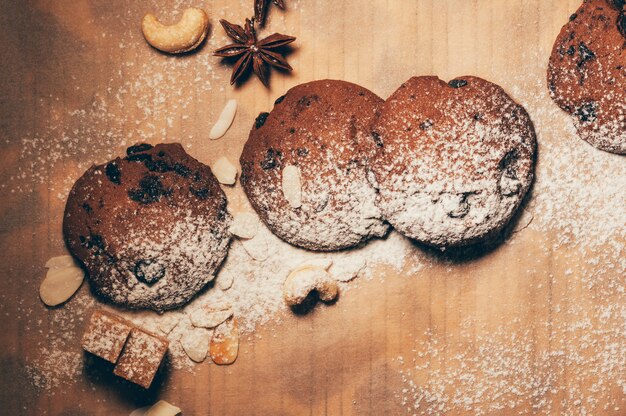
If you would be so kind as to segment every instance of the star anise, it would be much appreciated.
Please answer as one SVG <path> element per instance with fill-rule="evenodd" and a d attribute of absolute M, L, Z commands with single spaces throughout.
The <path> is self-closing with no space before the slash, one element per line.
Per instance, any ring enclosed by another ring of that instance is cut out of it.
<path fill-rule="evenodd" d="M 256 33 L 254 26 L 254 20 L 246 19 L 245 28 L 222 19 L 221 18 L 220 22 L 229 37 L 235 41 L 235 43 L 225 46 L 214 51 L 214 55 L 227 58 L 239 57 L 234 66 L 230 82 L 232 85 L 236 82 L 252 67 L 253 71 L 267 88 L 268 86 L 268 75 L 270 66 L 290 71 L 293 69 L 281 54 L 279 54 L 276 50 L 289 44 L 297 39 L 291 36 L 275 33 L 261 40 L 257 40 Z"/>
<path fill-rule="evenodd" d="M 255 0 L 254 7 L 255 19 L 261 26 L 264 25 L 266 14 L 267 16 L 267 8 L 269 4 L 269 0 Z M 273 4 L 284 10 L 285 6 L 284 0 L 272 0 Z"/>

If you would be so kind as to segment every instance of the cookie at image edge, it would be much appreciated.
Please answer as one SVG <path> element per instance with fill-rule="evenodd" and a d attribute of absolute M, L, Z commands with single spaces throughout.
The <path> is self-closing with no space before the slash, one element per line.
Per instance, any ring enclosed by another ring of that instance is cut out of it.
<path fill-rule="evenodd" d="M 580 137 L 592 145 L 604 151 L 620 154 L 626 154 L 626 17 L 624 13 L 624 2 L 620 0 L 586 0 L 563 27 L 555 41 L 549 62 L 547 73 L 548 88 L 554 101 L 565 111 L 571 115 Z"/>
<path fill-rule="evenodd" d="M 447 83 L 434 76 L 412 77 L 387 99 L 375 124 L 373 137 L 378 145 L 378 151 L 370 166 L 379 191 L 378 203 L 386 219 L 401 233 L 422 243 L 440 248 L 463 246 L 489 241 L 510 221 L 532 183 L 536 144 L 534 127 L 526 111 L 518 105 L 498 86 L 482 79 L 470 76 L 460 77 Z"/>
<path fill-rule="evenodd" d="M 385 235 L 388 228 L 375 204 L 376 191 L 368 181 L 366 165 L 376 148 L 370 137 L 371 125 L 383 101 L 369 90 L 349 82 L 330 80 L 321 80 L 298 85 L 277 100 L 271 112 L 260 114 L 253 125 L 240 159 L 242 168 L 241 182 L 251 204 L 271 231 L 282 239 L 293 245 L 311 250 L 324 251 L 340 250 L 358 245 L 371 238 Z M 296 193 L 300 190 L 301 204 L 290 202 L 283 192 L 283 177 L 286 172 L 300 179 L 301 188 L 293 187 Z"/>
<path fill-rule="evenodd" d="M 182 306 L 211 281 L 216 271 L 226 256 L 230 240 L 229 227 L 231 219 L 226 209 L 226 198 L 210 168 L 189 156 L 179 144 L 161 144 L 154 147 L 147 144 L 139 144 L 128 148 L 126 157 L 113 160 L 105 164 L 91 167 L 77 180 L 70 193 L 66 204 L 63 227 L 64 236 L 69 250 L 87 269 L 89 282 L 96 293 L 120 306 L 161 311 Z"/>

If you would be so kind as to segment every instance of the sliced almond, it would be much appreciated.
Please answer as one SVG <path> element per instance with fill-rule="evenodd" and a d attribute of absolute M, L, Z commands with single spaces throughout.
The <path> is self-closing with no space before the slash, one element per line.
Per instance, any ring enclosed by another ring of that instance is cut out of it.
<path fill-rule="evenodd" d="M 213 127 L 209 135 L 210 140 L 215 140 L 221 138 L 228 130 L 232 124 L 236 114 L 237 108 L 237 100 L 232 99 L 227 102 L 220 115 L 219 118 Z"/>
<path fill-rule="evenodd" d="M 203 328 L 215 328 L 233 315 L 233 310 L 229 307 L 215 307 L 207 305 L 203 305 L 193 311 L 190 315 L 190 319 L 193 326 Z"/>
<path fill-rule="evenodd" d="M 210 333 L 205 329 L 199 328 L 195 328 L 190 331 L 186 331 L 180 341 L 184 351 L 191 360 L 198 363 L 203 362 L 206 358 L 209 346 L 210 338 Z"/>
<path fill-rule="evenodd" d="M 129 416 L 145 416 L 146 412 L 152 407 L 150 406 L 144 406 L 146 407 L 139 408 L 133 411 Z"/>
<path fill-rule="evenodd" d="M 39 294 L 43 303 L 49 306 L 55 306 L 65 302 L 79 289 L 84 279 L 84 273 L 82 269 L 78 267 L 65 267 L 58 269 L 50 269 L 41 284 Z"/>
<path fill-rule="evenodd" d="M 235 185 L 237 173 L 237 169 L 226 157 L 222 157 L 217 159 L 211 168 L 213 173 L 221 184 L 228 185 Z"/>
<path fill-rule="evenodd" d="M 261 234 L 257 234 L 254 238 L 246 240 L 247 239 L 241 240 L 241 242 L 245 250 L 252 259 L 259 261 L 265 261 L 269 256 L 269 248 L 266 240 Z"/>
<path fill-rule="evenodd" d="M 144 416 L 174 416 L 182 414 L 182 410 L 179 408 L 163 400 L 160 400 L 152 406 L 145 412 Z"/>
<path fill-rule="evenodd" d="M 159 318 L 158 327 L 159 330 L 166 335 L 170 334 L 175 327 L 177 326 L 181 318 L 181 316 L 177 313 L 169 313 Z"/>
<path fill-rule="evenodd" d="M 255 215 L 251 213 L 246 212 L 242 213 L 234 214 L 234 218 L 230 228 L 230 232 L 234 235 L 240 238 L 245 239 L 250 239 L 254 237 L 257 233 L 259 228 L 259 218 Z"/>
<path fill-rule="evenodd" d="M 216 284 L 221 291 L 226 291 L 232 287 L 234 281 L 234 277 L 233 273 L 225 271 L 222 271 L 218 276 L 217 281 L 216 279 Z"/>
<path fill-rule="evenodd" d="M 299 168 L 293 165 L 288 165 L 283 169 L 282 176 L 282 190 L 285 198 L 293 208 L 299 208 L 302 204 L 302 200 L 301 177 Z"/>
<path fill-rule="evenodd" d="M 78 267 L 74 259 L 71 255 L 63 255 L 61 256 L 57 256 L 51 258 L 46 262 L 45 267 L 49 269 L 57 269 L 67 267 Z"/>
<path fill-rule="evenodd" d="M 212 360 L 219 365 L 225 365 L 232 364 L 236 359 L 238 354 L 239 340 L 238 326 L 235 319 L 232 318 L 218 326 L 214 332 L 211 340 L 209 349 Z"/>

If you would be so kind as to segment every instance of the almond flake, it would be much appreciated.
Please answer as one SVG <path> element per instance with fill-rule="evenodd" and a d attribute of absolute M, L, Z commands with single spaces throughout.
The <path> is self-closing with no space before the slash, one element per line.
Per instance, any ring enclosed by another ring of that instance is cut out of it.
<path fill-rule="evenodd" d="M 186 331 L 180 341 L 184 351 L 191 360 L 197 363 L 203 362 L 206 358 L 209 346 L 210 338 L 210 332 L 201 328 L 196 328 L 190 331 Z"/>
<path fill-rule="evenodd" d="M 234 280 L 234 276 L 232 272 L 228 272 L 222 271 L 219 275 L 216 281 L 216 284 L 221 291 L 225 291 L 231 288 L 233 284 Z"/>
<path fill-rule="evenodd" d="M 182 413 L 181 409 L 163 400 L 160 400 L 145 412 L 144 416 L 174 416 L 179 415 Z"/>
<path fill-rule="evenodd" d="M 269 250 L 267 242 L 265 238 L 261 234 L 257 234 L 254 238 L 246 240 L 247 239 L 241 240 L 244 249 L 249 256 L 255 260 L 260 261 L 265 261 L 269 256 Z"/>
<path fill-rule="evenodd" d="M 257 234 L 259 226 L 259 218 L 255 215 L 251 213 L 245 212 L 236 214 L 230 227 L 230 232 L 234 235 L 240 238 L 245 239 L 251 239 Z"/>
<path fill-rule="evenodd" d="M 237 108 L 237 100 L 232 99 L 227 102 L 220 115 L 219 118 L 213 127 L 209 135 L 210 140 L 215 140 L 221 138 L 228 130 L 232 124 L 236 114 Z"/>
<path fill-rule="evenodd" d="M 283 169 L 282 176 L 282 190 L 285 198 L 293 208 L 299 208 L 302 204 L 302 199 L 301 178 L 299 168 L 293 165 L 288 165 Z"/>
<path fill-rule="evenodd" d="M 50 269 L 41 284 L 39 294 L 43 303 L 49 306 L 55 306 L 65 302 L 79 289 L 84 279 L 84 273 L 81 268 L 72 266 L 58 269 Z"/>
<path fill-rule="evenodd" d="M 45 267 L 49 269 L 57 269 L 67 267 L 80 267 L 76 263 L 74 259 L 71 255 L 61 255 L 63 256 L 52 257 L 46 262 Z"/>
<path fill-rule="evenodd" d="M 194 310 L 190 315 L 190 320 L 193 326 L 203 328 L 212 328 L 216 327 L 225 321 L 233 315 L 233 310 L 229 307 L 219 307 L 204 305 Z"/>
<path fill-rule="evenodd" d="M 215 329 L 211 340 L 209 350 L 213 362 L 219 365 L 225 365 L 232 364 L 236 359 L 238 354 L 239 340 L 239 336 L 237 324 L 234 319 L 230 319 Z"/>
<path fill-rule="evenodd" d="M 221 157 L 210 167 L 213 173 L 221 184 L 228 185 L 234 185 L 236 181 L 237 173 L 237 168 L 225 157 Z"/>

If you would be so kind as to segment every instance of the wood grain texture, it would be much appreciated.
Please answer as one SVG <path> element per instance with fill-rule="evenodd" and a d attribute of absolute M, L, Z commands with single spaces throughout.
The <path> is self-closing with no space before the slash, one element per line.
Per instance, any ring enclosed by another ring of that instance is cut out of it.
<path fill-rule="evenodd" d="M 624 270 L 609 269 L 596 288 L 586 287 L 582 277 L 598 270 L 575 245 L 560 245 L 558 231 L 526 229 L 493 251 L 456 259 L 424 250 L 422 256 L 430 260 L 424 268 L 409 258 L 401 271 L 378 267 L 373 280 L 356 282 L 332 307 L 316 308 L 307 316 L 285 315 L 279 323 L 262 326 L 253 336 L 242 339 L 239 358 L 233 366 L 198 365 L 193 373 L 171 370 L 148 393 L 86 370 L 77 382 L 53 390 L 35 388 L 25 367 L 50 342 L 48 334 L 55 311 L 42 306 L 36 295 L 46 259 L 63 252 L 61 227 L 64 199 L 73 181 L 92 163 L 101 163 L 136 141 L 182 141 L 192 156 L 207 164 L 223 155 L 237 161 L 254 117 L 291 86 L 311 80 L 333 78 L 359 83 L 385 98 L 412 75 L 438 74 L 443 80 L 470 73 L 499 84 L 517 100 L 516 93 L 545 95 L 545 69 L 554 38 L 580 1 L 504 0 L 287 0 L 287 12 L 272 8 L 266 29 L 298 37 L 289 61 L 295 69 L 292 74 L 273 73 L 268 91 L 254 78 L 238 89 L 228 85 L 231 67 L 210 56 L 212 49 L 226 42 L 217 19 L 241 20 L 252 13 L 252 0 L 184 1 L 0 0 L 0 40 L 2 63 L 0 86 L 0 182 L 4 185 L 0 205 L 0 317 L 0 407 L 6 415 L 123 415 L 160 397 L 182 408 L 186 415 L 261 415 L 502 414 L 577 414 L 581 407 L 568 392 L 590 391 L 603 374 L 580 369 L 593 359 L 594 341 L 607 342 L 607 335 L 594 329 L 595 322 L 578 327 L 579 313 L 568 313 L 572 304 L 591 312 L 600 300 L 605 304 L 623 304 L 624 296 L 608 287 Z M 148 47 L 139 31 L 141 16 L 151 10 L 168 22 L 167 10 L 203 6 L 211 20 L 208 43 L 195 53 L 171 58 Z M 436 413 L 432 404 L 487 379 L 498 369 L 498 358 L 514 370 L 500 376 L 503 383 L 515 386 L 520 379 L 546 387 L 542 393 L 522 398 L 509 391 L 512 408 L 490 409 L 495 385 L 486 383 L 483 400 L 468 408 L 447 403 Z M 599 392 L 581 399 L 596 401 L 597 415 L 626 415 L 626 369 L 611 369 L 616 382 L 598 385 Z M 209 142 L 207 133 L 228 99 L 239 100 L 238 116 L 224 139 Z M 406 377 L 419 386 L 441 386 L 443 394 L 425 398 L 416 407 Z M 567 119 L 530 108 L 530 116 L 541 125 L 566 125 Z M 240 187 L 226 189 L 232 208 L 247 204 Z M 470 362 L 475 380 L 449 379 Z M 573 351 L 584 351 L 576 362 L 554 358 Z M 564 141 L 549 130 L 541 140 Z M 617 353 L 624 352 L 624 338 L 615 340 Z M 516 346 L 529 349 L 518 355 Z M 422 365 L 423 371 L 406 372 Z"/>

